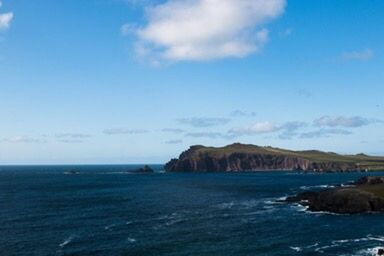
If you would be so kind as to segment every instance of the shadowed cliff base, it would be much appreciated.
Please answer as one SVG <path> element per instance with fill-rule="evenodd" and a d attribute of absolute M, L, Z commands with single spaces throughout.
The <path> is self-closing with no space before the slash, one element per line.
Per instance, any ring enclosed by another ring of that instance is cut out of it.
<path fill-rule="evenodd" d="M 192 146 L 181 154 L 178 159 L 171 159 L 165 166 L 165 170 L 171 172 L 219 172 L 252 171 L 284 170 L 297 171 L 336 172 L 359 171 L 367 171 L 384 170 L 384 157 L 376 157 L 363 154 L 351 155 L 342 155 L 331 152 L 324 152 L 316 150 L 296 151 L 270 147 L 264 147 L 253 145 L 237 143 L 222 147 L 207 147 L 199 145 Z"/>

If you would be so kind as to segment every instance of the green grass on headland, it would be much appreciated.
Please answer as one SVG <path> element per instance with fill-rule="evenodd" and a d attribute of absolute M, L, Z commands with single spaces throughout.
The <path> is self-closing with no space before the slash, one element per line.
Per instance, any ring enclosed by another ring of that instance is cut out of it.
<path fill-rule="evenodd" d="M 354 164 L 363 170 L 384 170 L 384 157 L 369 156 L 364 154 L 350 155 L 343 155 L 332 152 L 325 152 L 316 150 L 296 151 L 277 148 L 267 146 L 263 147 L 249 144 L 244 144 L 237 143 L 222 147 L 193 146 L 193 155 L 207 154 L 218 157 L 223 156 L 227 156 L 236 153 L 254 154 L 283 156 L 300 158 L 319 163 L 326 163 L 330 162 L 337 163 L 347 163 Z"/>
<path fill-rule="evenodd" d="M 380 183 L 382 184 L 368 185 L 362 185 L 357 188 L 374 194 L 377 196 L 382 197 L 384 198 L 384 183 Z"/>

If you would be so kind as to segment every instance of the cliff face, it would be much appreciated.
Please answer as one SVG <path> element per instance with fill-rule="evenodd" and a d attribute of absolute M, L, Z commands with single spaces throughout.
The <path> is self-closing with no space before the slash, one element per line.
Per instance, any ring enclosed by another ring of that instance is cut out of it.
<path fill-rule="evenodd" d="M 217 157 L 204 154 L 197 157 L 185 157 L 177 159 L 173 159 L 165 165 L 166 171 L 193 172 L 218 171 L 246 171 L 269 170 L 303 170 L 301 171 L 317 170 L 328 171 L 326 170 L 342 171 L 355 170 L 359 167 L 353 164 L 325 163 L 318 163 L 308 160 L 296 157 L 254 154 L 234 153 L 229 155 Z"/>
<path fill-rule="evenodd" d="M 243 171 L 276 170 L 327 171 L 345 171 L 360 170 L 362 167 L 357 163 L 353 161 L 348 161 L 341 156 L 334 153 L 326 153 L 318 151 L 306 151 L 298 152 L 279 149 L 268 147 L 260 147 L 251 145 L 233 144 L 222 148 L 211 148 L 200 146 L 193 146 L 188 150 L 183 152 L 178 159 L 173 159 L 165 165 L 166 171 L 175 172 L 205 172 L 210 171 L 214 172 Z M 328 157 L 330 160 L 325 159 Z"/>

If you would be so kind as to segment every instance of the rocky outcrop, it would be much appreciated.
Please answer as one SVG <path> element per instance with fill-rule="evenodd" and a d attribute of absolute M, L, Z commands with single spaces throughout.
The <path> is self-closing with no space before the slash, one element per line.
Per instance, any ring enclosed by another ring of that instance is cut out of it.
<path fill-rule="evenodd" d="M 193 146 L 189 149 L 181 154 L 178 159 L 171 159 L 165 166 L 165 170 L 172 172 L 223 172 L 271 170 L 288 170 L 311 171 L 352 171 L 361 169 L 355 162 L 349 161 L 329 161 L 321 159 L 311 159 L 310 154 L 306 152 L 301 153 L 292 151 L 274 149 L 274 148 L 237 144 L 234 144 L 221 148 L 209 148 L 201 146 Z"/>
<path fill-rule="evenodd" d="M 355 182 L 352 184 L 359 185 L 368 185 L 383 184 L 384 182 L 384 177 L 370 176 L 366 176 L 359 179 Z"/>
<path fill-rule="evenodd" d="M 310 211 L 318 212 L 321 211 L 344 214 L 351 214 L 369 212 L 384 212 L 384 199 L 382 196 L 384 189 L 384 177 L 365 177 L 355 182 L 356 186 L 345 188 L 341 187 L 319 191 L 307 191 L 292 197 L 288 197 L 285 201 L 289 203 L 298 203 L 306 207 Z M 376 182 L 381 181 L 381 184 Z"/>
<path fill-rule="evenodd" d="M 133 171 L 129 171 L 131 172 L 138 173 L 154 173 L 154 171 L 150 166 L 146 165 L 145 166 Z"/>

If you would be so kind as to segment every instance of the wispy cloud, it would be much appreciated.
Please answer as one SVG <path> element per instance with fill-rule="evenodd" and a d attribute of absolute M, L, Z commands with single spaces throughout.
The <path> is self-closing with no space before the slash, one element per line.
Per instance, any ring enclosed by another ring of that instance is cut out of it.
<path fill-rule="evenodd" d="M 324 116 L 314 120 L 314 125 L 317 126 L 339 127 L 341 127 L 352 128 L 365 126 L 376 122 L 379 122 L 379 120 L 370 119 L 358 116 L 347 117 L 343 116 L 333 116 L 335 117 L 328 116 Z"/>
<path fill-rule="evenodd" d="M 313 93 L 312 93 L 309 91 L 305 89 L 299 89 L 297 92 L 298 95 L 305 98 L 312 98 L 314 97 Z"/>
<path fill-rule="evenodd" d="M 93 137 L 89 134 L 81 133 L 59 133 L 54 136 L 56 137 L 58 142 L 72 144 L 77 144 L 86 142 L 88 138 Z"/>
<path fill-rule="evenodd" d="M 281 126 L 280 127 L 281 134 L 279 136 L 280 139 L 291 139 L 299 135 L 300 128 L 301 129 L 305 127 L 309 125 L 308 124 L 304 122 L 296 121 L 291 121 L 293 122 L 288 122 L 284 124 Z"/>
<path fill-rule="evenodd" d="M 166 143 L 164 144 L 180 144 L 184 141 L 180 140 L 169 140 L 164 142 Z"/>
<path fill-rule="evenodd" d="M 234 128 L 230 129 L 228 133 L 234 136 L 255 135 L 259 134 L 276 133 L 280 133 L 278 137 L 281 139 L 291 139 L 299 135 L 299 130 L 309 125 L 305 122 L 295 121 L 287 122 L 279 125 L 268 121 L 264 122 L 258 122 L 252 125 L 243 127 Z"/>
<path fill-rule="evenodd" d="M 270 133 L 275 132 L 280 130 L 280 127 L 271 122 L 267 121 L 263 122 L 258 122 L 246 127 L 239 127 L 233 128 L 229 130 L 229 133 L 235 136 L 250 135 L 257 134 Z"/>
<path fill-rule="evenodd" d="M 330 135 L 349 135 L 353 133 L 351 132 L 346 130 L 338 129 L 319 129 L 319 130 L 308 132 L 303 133 L 298 137 L 305 139 L 315 138 L 322 137 L 330 137 Z"/>
<path fill-rule="evenodd" d="M 229 134 L 225 134 L 218 132 L 191 132 L 186 134 L 187 137 L 202 138 L 218 139 L 221 138 L 226 139 L 233 138 L 233 136 Z"/>
<path fill-rule="evenodd" d="M 59 139 L 58 141 L 62 143 L 73 144 L 85 143 L 86 141 L 87 140 L 77 139 Z"/>
<path fill-rule="evenodd" d="M 91 136 L 90 134 L 78 133 L 58 133 L 60 134 L 56 134 L 55 137 L 61 139 L 79 139 L 90 138 Z"/>
<path fill-rule="evenodd" d="M 46 143 L 46 140 L 40 138 L 36 138 L 27 136 L 13 136 L 15 137 L 11 137 L 3 139 L 4 142 L 13 143 Z"/>
<path fill-rule="evenodd" d="M 283 37 L 287 37 L 291 35 L 293 33 L 293 29 L 291 28 L 287 28 L 284 30 L 279 32 L 279 36 Z"/>
<path fill-rule="evenodd" d="M 231 57 L 244 57 L 261 50 L 264 45 L 268 40 L 268 30 L 263 27 L 267 22 L 280 16 L 284 11 L 286 4 L 286 0 L 244 0 L 240 1 L 226 0 L 215 1 L 209 0 L 198 0 L 194 1 L 188 0 L 168 0 L 146 9 L 147 24 L 135 30 L 136 44 L 136 50 L 138 54 L 145 58 L 161 60 L 179 61 L 188 60 L 207 60 Z M 130 31 L 133 26 L 128 24 L 123 26 L 122 31 Z"/>
<path fill-rule="evenodd" d="M 106 129 L 102 132 L 105 134 L 110 135 L 115 135 L 132 134 L 143 134 L 148 133 L 148 130 L 142 129 L 136 129 L 118 128 L 112 128 L 110 129 Z"/>
<path fill-rule="evenodd" d="M 367 61 L 373 58 L 374 56 L 374 51 L 368 48 L 369 49 L 366 49 L 358 51 L 344 52 L 345 53 L 341 54 L 340 59 L 346 61 L 355 61 L 353 60 L 360 61 Z"/>
<path fill-rule="evenodd" d="M 160 131 L 170 133 L 180 134 L 185 132 L 185 130 L 176 128 L 165 128 Z"/>
<path fill-rule="evenodd" d="M 134 34 L 137 29 L 137 26 L 133 24 L 124 24 L 121 28 L 120 30 L 122 35 L 124 36 L 128 36 L 129 35 Z"/>
<path fill-rule="evenodd" d="M 192 118 L 181 118 L 176 120 L 181 124 L 188 125 L 189 125 L 193 127 L 209 127 L 223 125 L 229 123 L 230 119 L 225 118 L 207 117 L 194 117 Z"/>
<path fill-rule="evenodd" d="M 257 115 L 257 113 L 255 112 L 251 112 L 239 110 L 235 110 L 230 113 L 231 118 L 232 117 L 253 117 Z"/>

